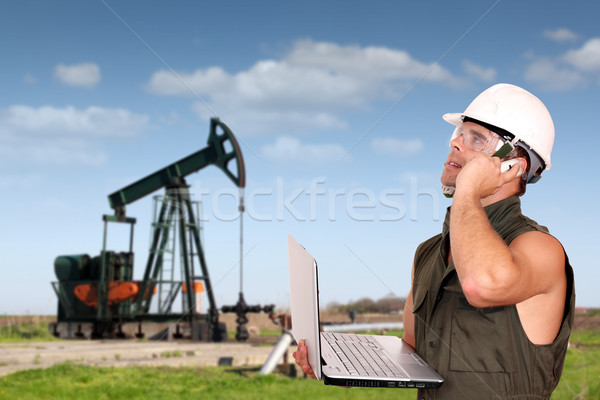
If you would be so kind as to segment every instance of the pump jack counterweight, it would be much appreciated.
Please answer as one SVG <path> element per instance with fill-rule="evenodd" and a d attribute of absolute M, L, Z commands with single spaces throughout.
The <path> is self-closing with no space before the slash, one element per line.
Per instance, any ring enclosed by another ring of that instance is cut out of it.
<path fill-rule="evenodd" d="M 113 193 L 108 196 L 110 206 L 114 211 L 114 215 L 104 215 L 104 232 L 102 252 L 99 256 L 91 258 L 87 254 L 60 256 L 55 259 L 55 271 L 58 281 L 51 283 L 59 299 L 57 324 L 53 327 L 55 334 L 62 336 L 61 331 L 67 330 L 66 336 L 72 336 L 73 330 L 86 337 L 85 327 L 89 327 L 91 337 L 111 336 L 116 330 L 122 335 L 124 323 L 137 324 L 137 337 L 142 335 L 142 323 L 167 322 L 174 324 L 187 324 L 192 338 L 197 340 L 218 341 L 225 339 L 226 335 L 224 324 L 219 324 L 219 314 L 199 232 L 199 219 L 195 214 L 186 177 L 210 165 L 214 165 L 221 169 L 237 187 L 244 189 L 246 180 L 245 168 L 240 146 L 229 128 L 216 117 L 210 120 L 210 132 L 206 147 Z M 160 189 L 166 190 L 157 221 L 153 226 L 151 245 L 145 270 L 141 281 L 133 281 L 133 229 L 136 219 L 126 216 L 126 206 Z M 178 237 L 181 256 L 181 281 L 165 281 L 160 278 L 164 262 L 164 256 L 171 232 Z M 109 222 L 130 224 L 129 252 L 117 253 L 106 249 Z M 169 294 L 157 313 L 150 313 L 151 305 L 158 285 L 170 284 Z M 205 290 L 208 301 L 207 314 L 202 316 L 197 299 L 200 290 Z M 171 305 L 179 292 L 183 297 L 184 309 L 179 313 L 171 313 Z M 194 257 L 198 262 L 202 274 L 198 277 L 194 270 Z"/>

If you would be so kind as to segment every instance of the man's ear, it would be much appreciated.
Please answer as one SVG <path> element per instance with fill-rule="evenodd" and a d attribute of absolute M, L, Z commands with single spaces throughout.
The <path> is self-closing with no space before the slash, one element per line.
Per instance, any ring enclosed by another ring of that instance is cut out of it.
<path fill-rule="evenodd" d="M 519 177 L 524 174 L 526 173 L 528 165 L 526 158 L 522 157 L 518 157 L 518 158 L 520 165 L 520 171 L 518 175 Z"/>

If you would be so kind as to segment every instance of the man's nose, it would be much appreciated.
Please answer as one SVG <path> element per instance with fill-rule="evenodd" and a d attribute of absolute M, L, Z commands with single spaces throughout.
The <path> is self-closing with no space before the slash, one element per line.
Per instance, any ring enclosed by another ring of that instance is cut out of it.
<path fill-rule="evenodd" d="M 452 139 L 451 138 L 450 144 L 449 144 L 452 149 L 457 149 L 455 150 L 463 151 L 464 149 L 464 135 L 461 134 L 456 137 Z"/>

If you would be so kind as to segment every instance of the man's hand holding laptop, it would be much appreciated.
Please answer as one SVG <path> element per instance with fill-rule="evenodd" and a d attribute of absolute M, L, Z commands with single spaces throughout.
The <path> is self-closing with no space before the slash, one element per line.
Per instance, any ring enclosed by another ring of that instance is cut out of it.
<path fill-rule="evenodd" d="M 293 356 L 297 365 L 301 367 L 303 372 L 308 375 L 315 379 L 317 379 L 309 363 L 308 358 L 308 352 L 307 348 L 303 339 L 301 339 L 298 344 L 298 348 L 296 352 L 293 353 Z"/>

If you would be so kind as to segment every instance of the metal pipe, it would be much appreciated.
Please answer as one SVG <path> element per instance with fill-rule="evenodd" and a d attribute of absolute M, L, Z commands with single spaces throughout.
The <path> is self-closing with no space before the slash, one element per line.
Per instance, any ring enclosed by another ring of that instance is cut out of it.
<path fill-rule="evenodd" d="M 278 342 L 272 351 L 259 372 L 259 375 L 266 375 L 272 373 L 276 367 L 279 361 L 292 343 L 294 339 L 291 333 L 287 331 L 285 331 L 280 338 Z"/>

